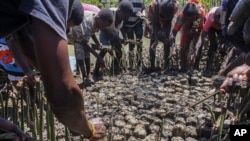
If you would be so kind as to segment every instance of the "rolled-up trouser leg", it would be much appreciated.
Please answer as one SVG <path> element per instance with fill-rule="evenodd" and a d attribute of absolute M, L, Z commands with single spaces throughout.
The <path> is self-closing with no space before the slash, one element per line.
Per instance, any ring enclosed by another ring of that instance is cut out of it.
<path fill-rule="evenodd" d="M 181 70 L 187 70 L 188 68 L 188 56 L 186 51 L 184 50 L 186 49 L 182 49 L 180 52 L 180 62 Z"/>
<path fill-rule="evenodd" d="M 166 43 L 165 45 L 164 43 L 164 69 L 170 68 L 169 67 L 169 63 L 170 57 L 169 59 L 170 53 L 170 43 Z"/>
<path fill-rule="evenodd" d="M 119 65 L 123 64 L 121 62 L 122 54 L 122 50 L 121 49 L 122 45 L 120 43 L 116 43 L 114 44 L 115 46 L 115 55 L 116 57 L 114 59 L 114 65 L 115 69 L 114 67 L 115 74 L 117 74 L 121 72 L 121 66 Z"/>

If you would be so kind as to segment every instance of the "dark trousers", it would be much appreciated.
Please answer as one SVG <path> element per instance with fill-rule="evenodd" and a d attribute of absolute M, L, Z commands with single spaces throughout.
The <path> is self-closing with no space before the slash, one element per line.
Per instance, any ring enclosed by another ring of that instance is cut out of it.
<path fill-rule="evenodd" d="M 171 46 L 170 42 L 166 42 L 167 39 L 169 39 L 171 27 L 171 24 L 169 24 L 165 26 L 166 27 L 159 32 L 162 33 L 158 35 L 158 40 L 162 42 L 163 42 L 164 46 L 164 51 L 163 49 L 164 53 L 164 69 L 166 69 L 168 67 L 169 63 L 170 47 Z M 151 36 L 149 51 L 150 59 L 151 68 L 155 68 L 156 67 L 155 64 L 156 53 L 154 49 L 151 48 L 151 47 L 154 42 L 152 35 Z"/>
<path fill-rule="evenodd" d="M 208 57 L 206 69 L 210 69 L 212 61 L 214 58 L 214 56 L 218 48 L 218 43 L 216 42 L 221 41 L 219 42 L 224 43 L 225 41 L 221 30 L 217 30 L 213 28 L 210 28 L 207 34 L 208 35 L 209 47 L 207 54 Z M 204 44 L 204 39 L 205 41 L 203 34 L 205 33 L 202 33 L 198 40 L 197 44 L 196 45 L 196 49 L 197 51 L 194 66 L 195 69 L 198 69 L 199 67 L 201 57 Z"/>

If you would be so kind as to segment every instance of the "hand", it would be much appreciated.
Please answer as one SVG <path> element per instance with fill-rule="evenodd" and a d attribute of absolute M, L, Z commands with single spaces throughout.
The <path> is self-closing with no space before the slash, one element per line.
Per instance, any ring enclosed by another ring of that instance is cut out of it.
<path fill-rule="evenodd" d="M 158 40 L 154 41 L 152 45 L 151 44 L 151 49 L 155 50 L 158 44 Z"/>
<path fill-rule="evenodd" d="M 222 85 L 220 87 L 220 91 L 222 94 L 225 93 L 229 93 L 233 91 L 234 91 L 237 86 L 241 85 L 241 82 L 244 81 L 248 81 L 250 78 L 250 66 L 249 66 L 245 64 L 241 66 L 239 66 L 235 68 L 231 71 L 228 73 L 227 77 L 224 81 Z"/>
<path fill-rule="evenodd" d="M 97 49 L 100 49 L 98 50 L 102 49 L 102 44 L 103 43 L 99 42 L 95 45 L 97 45 Z"/>
<path fill-rule="evenodd" d="M 173 36 L 172 35 L 169 39 L 169 41 L 171 45 L 175 44 L 175 37 Z"/>
<path fill-rule="evenodd" d="M 166 39 L 162 42 L 165 44 L 171 43 L 170 44 L 171 46 L 173 42 L 174 42 L 172 38 L 168 38 L 170 39 Z"/>
<path fill-rule="evenodd" d="M 35 85 L 37 81 L 35 75 L 30 75 L 32 76 L 28 76 L 23 79 L 28 82 L 30 84 L 34 86 Z"/>
<path fill-rule="evenodd" d="M 21 88 L 21 86 L 22 86 L 24 82 L 26 82 L 33 86 L 35 86 L 37 82 L 38 82 L 40 81 L 36 78 L 34 72 L 32 75 L 26 76 L 28 75 L 24 76 L 21 80 L 19 80 L 16 86 L 18 87 L 16 88 Z"/>
<path fill-rule="evenodd" d="M 99 140 L 105 137 L 106 135 L 106 128 L 103 121 L 99 118 L 95 118 L 90 120 L 91 124 L 94 124 L 92 125 L 95 129 L 95 134 L 91 137 L 90 141 L 94 141 Z"/>
<path fill-rule="evenodd" d="M 152 30 L 149 25 L 145 25 L 144 36 L 144 37 L 149 38 L 151 33 L 152 33 Z"/>
<path fill-rule="evenodd" d="M 125 45 L 127 45 L 128 44 L 127 39 L 121 39 L 121 43 Z"/>
<path fill-rule="evenodd" d="M 105 62 L 103 58 L 99 57 L 97 58 L 97 62 L 99 65 L 100 66 L 103 68 L 106 68 Z"/>

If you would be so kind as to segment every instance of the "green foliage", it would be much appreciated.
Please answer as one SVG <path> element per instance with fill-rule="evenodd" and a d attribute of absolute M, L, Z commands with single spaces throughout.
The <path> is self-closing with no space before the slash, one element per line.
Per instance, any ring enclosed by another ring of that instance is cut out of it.
<path fill-rule="evenodd" d="M 221 2 L 221 0 L 200 0 L 201 3 L 205 6 L 206 10 L 208 10 L 212 7 L 216 6 L 220 6 Z"/>
<path fill-rule="evenodd" d="M 101 5 L 99 1 L 100 0 L 81 0 L 81 2 L 91 4 L 98 6 Z"/>
<path fill-rule="evenodd" d="M 82 2 L 95 5 L 98 6 L 110 7 L 114 7 L 117 6 L 118 0 L 81 0 L 81 2 Z M 221 2 L 221 0 L 199 0 L 205 7 L 207 11 L 212 7 L 215 6 L 219 6 Z M 188 1 L 186 0 L 177 0 L 179 4 L 180 8 L 181 7 Z M 152 0 L 144 0 L 145 5 L 147 8 L 150 4 Z"/>
<path fill-rule="evenodd" d="M 221 4 L 221 0 L 198 0 L 205 6 L 206 10 L 209 10 L 211 7 L 218 6 Z M 182 6 L 189 0 L 177 0 L 180 6 Z"/>
<path fill-rule="evenodd" d="M 116 7 L 118 2 L 118 0 L 81 0 L 81 2 L 82 2 L 95 5 L 97 6 L 106 7 Z"/>

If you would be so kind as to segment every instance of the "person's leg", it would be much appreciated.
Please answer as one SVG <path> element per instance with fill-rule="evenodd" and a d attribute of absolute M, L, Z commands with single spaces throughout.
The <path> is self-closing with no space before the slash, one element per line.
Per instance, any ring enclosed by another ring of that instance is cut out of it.
<path fill-rule="evenodd" d="M 79 75 L 80 73 L 80 68 L 79 70 L 80 66 L 78 62 L 76 56 L 75 58 L 76 62 L 75 67 L 76 67 L 75 71 L 76 75 Z M 82 77 L 84 77 L 83 75 Z M 82 74 L 83 74 L 83 73 L 82 72 Z"/>
<path fill-rule="evenodd" d="M 83 80 L 86 76 L 86 71 L 84 63 L 85 53 L 85 51 L 83 45 L 80 43 L 76 43 L 75 42 L 74 47 L 76 62 L 77 66 L 80 71 L 79 70 L 79 74 L 81 71 L 81 76 Z"/>
<path fill-rule="evenodd" d="M 170 58 L 169 59 L 170 53 L 170 49 L 171 45 L 170 42 L 166 42 L 168 43 L 164 43 L 164 69 L 167 70 L 165 69 L 169 68 L 169 64 Z M 165 40 L 168 39 L 169 39 L 171 29 L 171 25 L 172 24 L 167 24 L 165 28 L 165 36 L 166 36 Z M 169 22 L 171 23 L 171 21 Z"/>
<path fill-rule="evenodd" d="M 80 68 L 79 62 L 77 56 L 78 54 L 82 55 L 80 54 L 82 53 L 78 53 L 76 48 L 74 44 L 74 51 L 75 57 L 74 55 L 75 59 L 75 67 L 76 67 L 75 71 L 75 75 L 80 75 Z M 86 70 L 82 70 L 84 71 L 81 71 L 82 74 L 85 74 L 83 72 Z M 84 77 L 83 75 L 81 76 Z M 80 59 L 80 58 L 79 57 L 79 59 Z"/>
<path fill-rule="evenodd" d="M 156 58 L 155 50 L 150 47 L 149 48 L 149 57 L 150 65 L 152 66 L 150 66 L 153 70 L 155 67 L 155 56 Z M 154 42 L 155 41 L 151 39 L 150 42 L 150 46 L 152 46 L 152 45 Z"/>
<path fill-rule="evenodd" d="M 89 79 L 90 75 L 90 58 L 85 58 L 84 60 L 86 68 L 86 74 L 87 74 L 86 78 Z"/>
<path fill-rule="evenodd" d="M 86 73 L 84 64 L 84 60 L 82 59 L 76 59 L 76 64 L 78 64 L 81 74 L 82 78 L 83 81 L 86 76 Z"/>
<path fill-rule="evenodd" d="M 184 33 L 180 33 L 182 34 L 181 37 L 180 50 L 180 54 L 179 52 L 180 56 L 180 64 L 181 70 L 182 72 L 186 72 L 188 68 L 188 60 L 187 55 L 188 57 L 188 51 L 190 40 L 188 36 L 189 32 L 187 31 Z"/>
<path fill-rule="evenodd" d="M 134 56 L 134 50 L 135 44 L 131 43 L 129 43 L 129 50 L 128 54 L 129 64 L 129 70 L 133 70 L 134 68 L 134 61 L 135 57 L 134 59 L 135 54 Z M 133 41 L 134 39 L 134 27 L 127 27 L 126 33 L 127 31 L 127 37 L 128 39 Z"/>
<path fill-rule="evenodd" d="M 169 59 L 170 53 L 170 43 L 164 43 L 164 68 L 165 70 L 170 69 L 172 68 L 169 68 L 169 64 L 170 58 Z"/>
<path fill-rule="evenodd" d="M 121 43 L 116 42 L 112 42 L 112 46 L 114 46 L 115 52 L 115 58 L 113 60 L 114 64 L 113 68 L 114 66 L 114 74 L 116 75 L 120 73 L 121 72 L 121 68 L 122 66 L 121 65 L 122 51 L 121 49 L 122 47 Z"/>
<path fill-rule="evenodd" d="M 94 82 L 92 77 L 91 73 L 90 69 L 91 71 L 91 63 L 90 52 L 89 51 L 85 51 L 85 59 L 84 59 L 86 70 L 86 76 L 87 74 L 86 78 L 88 82 L 89 80 L 91 84 L 92 83 Z"/>
<path fill-rule="evenodd" d="M 142 42 L 143 32 L 143 22 L 139 23 L 138 23 L 135 28 L 136 41 L 137 43 L 139 42 L 140 44 L 137 44 L 136 60 L 137 66 L 135 67 L 140 68 L 140 65 L 143 65 L 141 64 L 142 62 L 142 46 L 143 40 Z"/>
<path fill-rule="evenodd" d="M 212 69 L 212 65 L 214 57 L 215 57 L 214 55 L 218 47 L 216 39 L 216 35 L 215 35 L 216 33 L 214 29 L 210 29 L 208 32 L 208 36 L 210 43 L 210 44 L 207 55 L 208 57 L 207 63 L 206 66 L 206 70 L 210 70 Z"/>
<path fill-rule="evenodd" d="M 198 70 L 199 69 L 201 57 L 204 44 L 204 40 L 203 35 L 200 35 L 197 42 L 196 47 L 196 52 L 195 56 L 194 69 Z M 205 34 L 204 32 L 203 34 Z"/>

